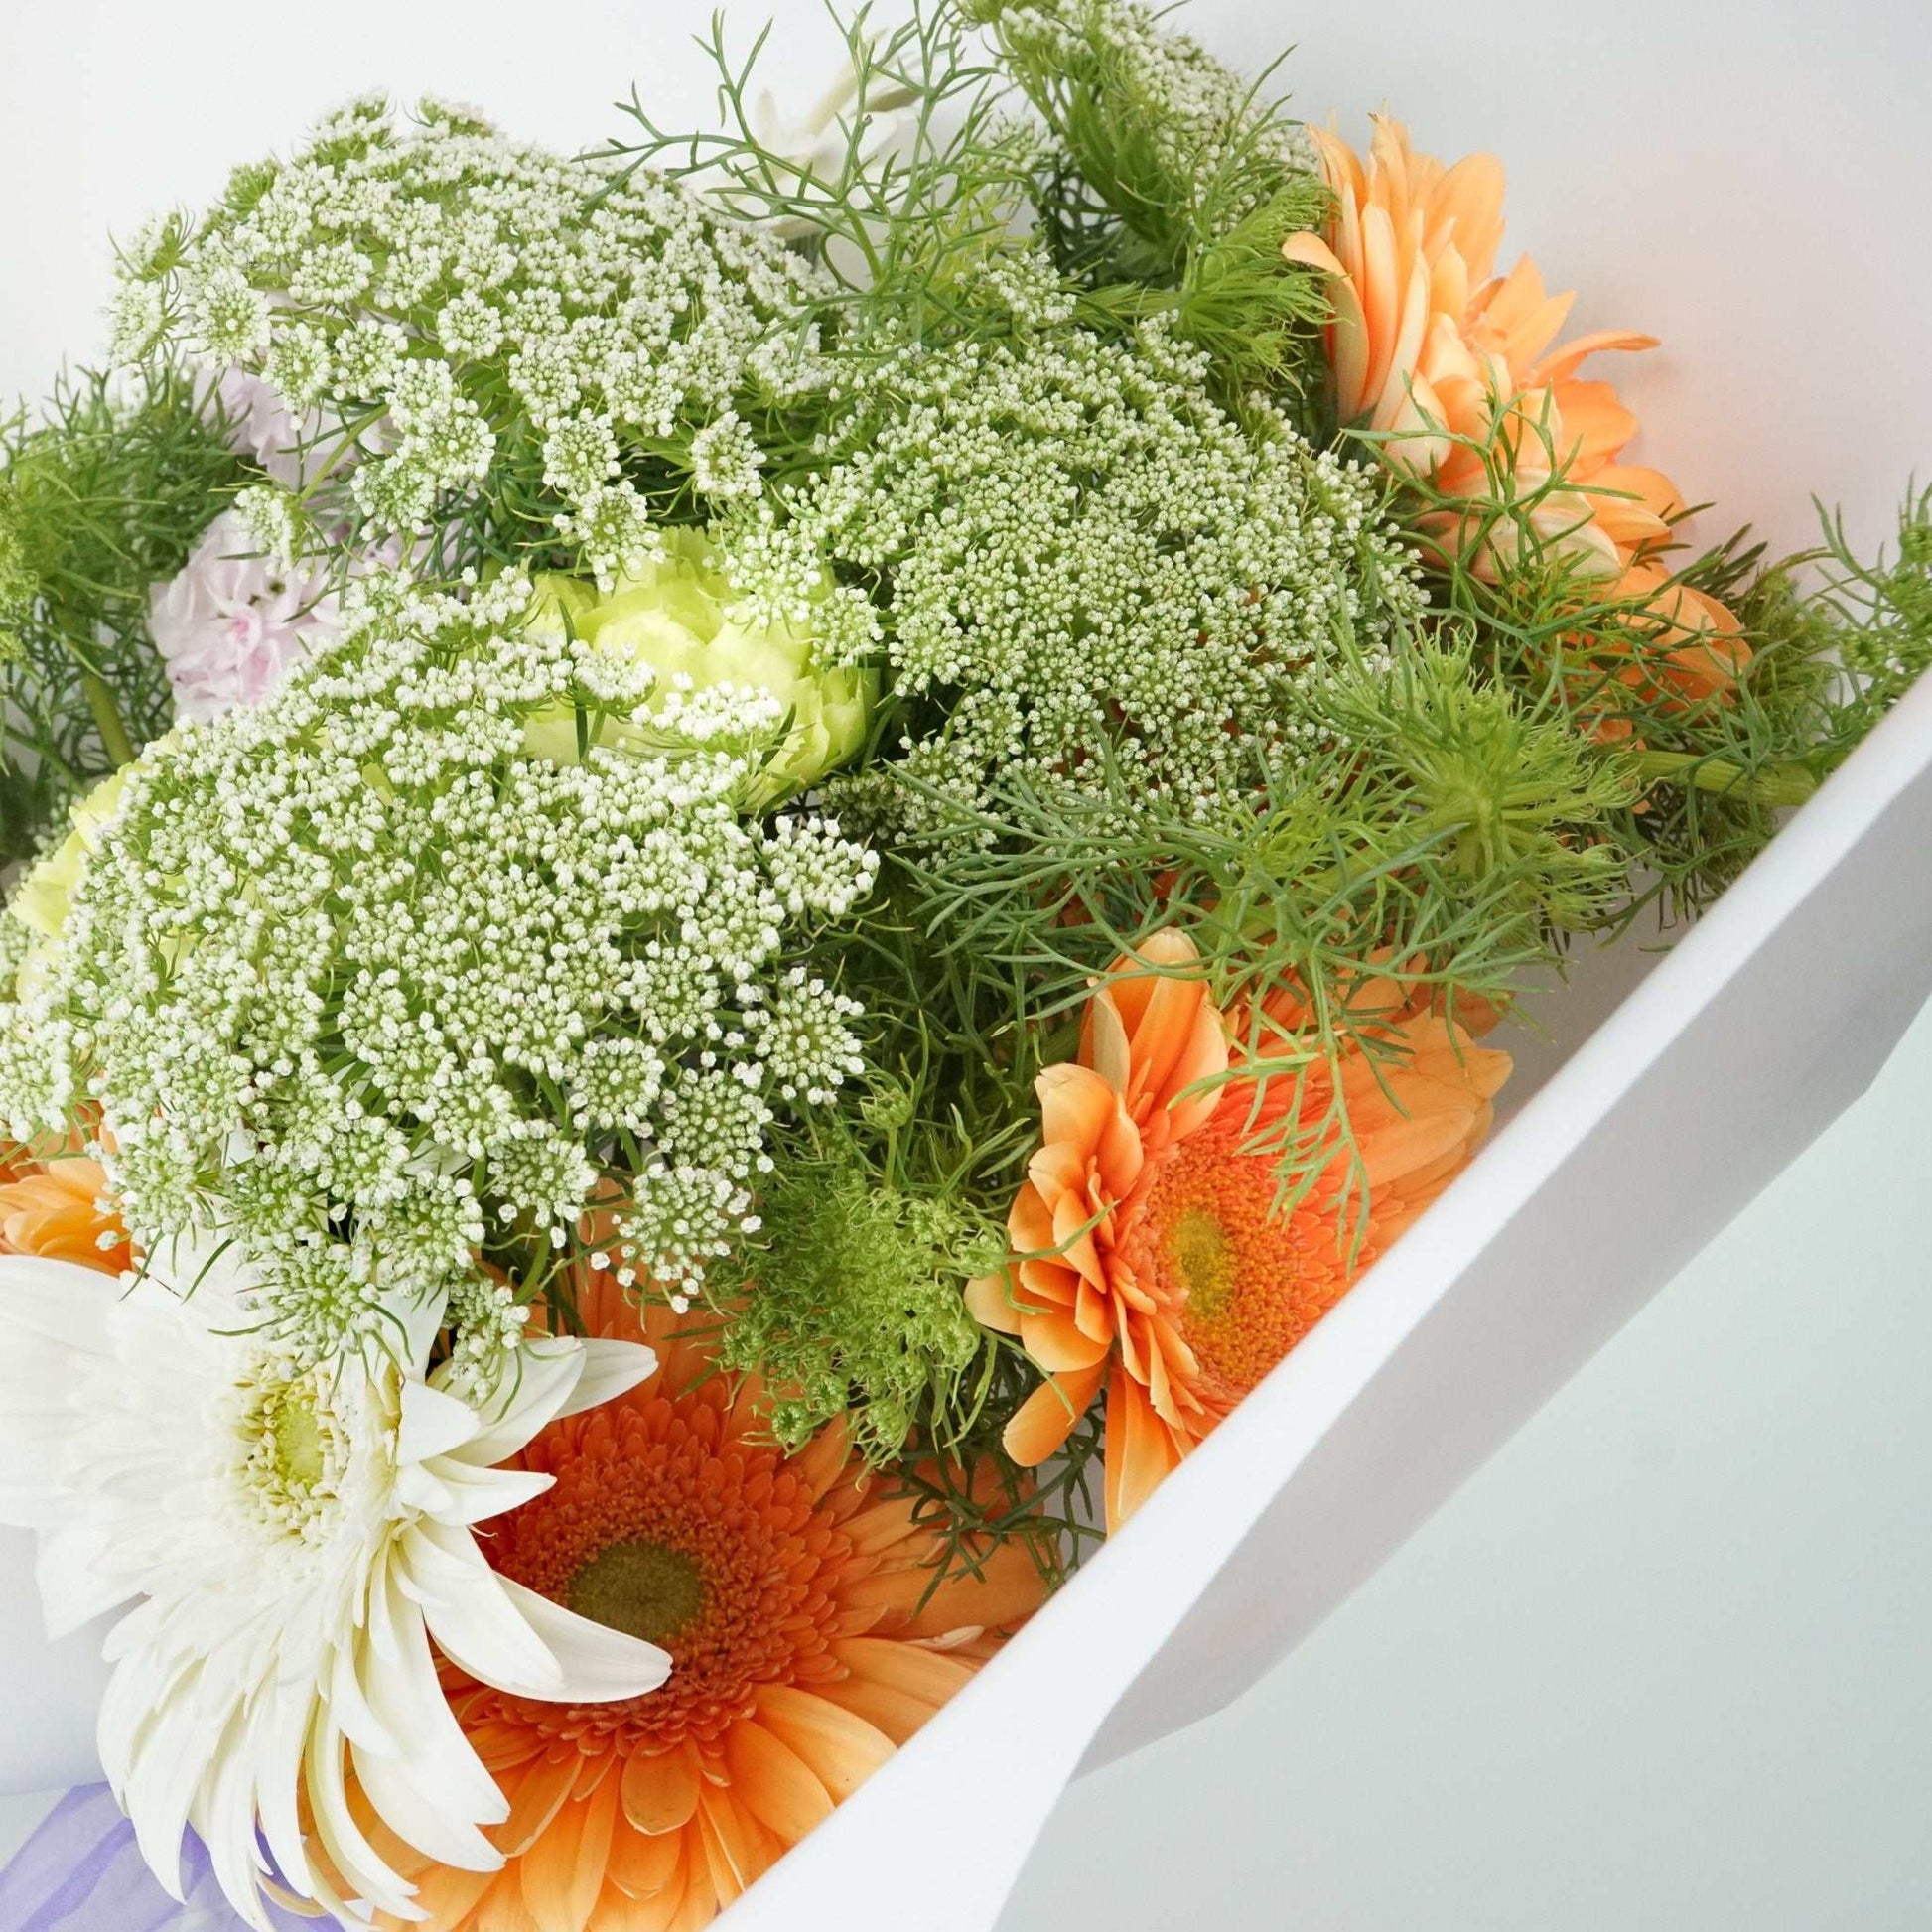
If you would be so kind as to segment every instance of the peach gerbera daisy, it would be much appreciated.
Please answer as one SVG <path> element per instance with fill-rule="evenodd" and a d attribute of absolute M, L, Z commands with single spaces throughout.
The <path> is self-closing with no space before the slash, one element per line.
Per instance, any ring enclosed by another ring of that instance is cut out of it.
<path fill-rule="evenodd" d="M 1109 1528 L 1121 1524 L 1175 1464 L 1304 1335 L 1458 1172 L 1486 1134 L 1509 1056 L 1474 1046 L 1460 1028 L 1438 1014 L 1393 1005 L 1375 1027 L 1384 1057 L 1351 1050 L 1337 1076 L 1367 1197 L 1351 1199 L 1325 1176 L 1284 1211 L 1276 1163 L 1284 1133 L 1340 1152 L 1331 1117 L 1335 1077 L 1319 1064 L 1303 1075 L 1245 1076 L 1230 1054 L 1231 1030 L 1196 973 L 1193 941 L 1169 928 L 1117 963 L 1088 1002 L 1078 1061 L 1046 1068 L 1038 1080 L 1043 1135 L 1008 1220 L 1014 1255 L 1006 1275 L 974 1282 L 968 1294 L 978 1319 L 1017 1337 L 1047 1378 L 1011 1419 L 1004 1441 L 1015 1461 L 1033 1467 L 1054 1453 L 1104 1385 L 1106 1392 L 1105 1498 Z M 1304 1016 L 1276 1001 L 1257 1031 L 1289 1041 Z"/>
<path fill-rule="evenodd" d="M 1720 601 L 1678 583 L 1656 554 L 1687 509 L 1681 492 L 1664 473 L 1620 460 L 1639 425 L 1608 383 L 1578 378 L 1580 364 L 1600 350 L 1647 350 L 1657 339 L 1629 331 L 1602 331 L 1553 347 L 1575 297 L 1550 294 L 1527 256 L 1504 276 L 1493 273 L 1502 231 L 1503 170 L 1492 155 L 1470 155 L 1450 166 L 1414 150 L 1401 124 L 1379 116 L 1366 160 L 1332 132 L 1314 134 L 1336 209 L 1328 236 L 1292 234 L 1283 253 L 1333 277 L 1329 346 L 1340 419 L 1386 436 L 1385 455 L 1445 497 L 1469 501 L 1468 513 L 1447 508 L 1423 520 L 1433 539 L 1475 546 L 1474 567 L 1487 574 L 1510 562 L 1518 530 L 1483 513 L 1503 481 L 1540 540 L 1644 609 L 1674 686 L 1694 697 L 1726 690 L 1749 657 L 1735 618 Z"/>
<path fill-rule="evenodd" d="M 511 1816 L 491 1836 L 508 1861 L 500 1874 L 413 1864 L 429 1932 L 683 1932 L 706 1923 L 846 1797 L 959 1688 L 1041 1598 L 1044 1583 L 1030 1552 L 1011 1540 L 933 1587 L 939 1537 L 916 1521 L 914 1504 L 850 1456 L 842 1425 L 832 1425 L 793 1456 L 768 1444 L 755 1381 L 734 1389 L 663 1311 L 640 1318 L 606 1275 L 587 1280 L 579 1308 L 592 1333 L 649 1338 L 661 1358 L 656 1375 L 617 1401 L 544 1430 L 520 1458 L 555 1484 L 497 1525 L 489 1560 L 506 1576 L 596 1620 L 663 1645 L 674 1662 L 662 1689 L 622 1703 L 573 1707 L 502 1694 L 446 1667 L 445 1687 L 464 1731 L 501 1785 Z M 383 1851 L 408 1863 L 407 1850 L 378 1835 Z"/>
<path fill-rule="evenodd" d="M 0 1252 L 75 1262 L 116 1276 L 132 1266 L 133 1249 L 112 1202 L 107 1175 L 98 1162 L 79 1154 L 39 1161 L 24 1159 L 6 1168 L 0 1186 Z"/>

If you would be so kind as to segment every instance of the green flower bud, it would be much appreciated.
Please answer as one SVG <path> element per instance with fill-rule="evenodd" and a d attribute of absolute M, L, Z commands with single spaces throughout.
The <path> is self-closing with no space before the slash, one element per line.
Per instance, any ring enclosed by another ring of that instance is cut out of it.
<path fill-rule="evenodd" d="M 805 791 L 864 748 L 879 693 L 877 670 L 819 663 L 812 626 L 759 622 L 739 598 L 709 539 L 695 529 L 664 532 L 664 556 L 641 573 L 621 578 L 610 596 L 601 598 L 588 582 L 557 575 L 539 576 L 533 625 L 571 628 L 574 634 L 615 657 L 647 665 L 657 674 L 656 694 L 666 696 L 684 679 L 694 691 L 726 686 L 767 693 L 786 706 L 788 720 L 747 804 L 759 812 Z M 579 754 L 576 718 L 561 714 L 534 720 L 525 734 L 531 755 L 574 763 Z M 606 724 L 599 742 L 620 745 L 642 735 Z M 821 593 L 828 598 L 836 587 L 828 572 Z"/>

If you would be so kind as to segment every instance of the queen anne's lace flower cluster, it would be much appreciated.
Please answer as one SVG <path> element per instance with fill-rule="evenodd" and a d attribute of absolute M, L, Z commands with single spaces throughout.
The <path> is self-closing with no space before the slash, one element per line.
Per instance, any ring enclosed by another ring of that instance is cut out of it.
<path fill-rule="evenodd" d="M 1382 512 L 1380 485 L 1359 467 L 1311 450 L 1282 418 L 1257 407 L 1258 433 L 1238 425 L 1207 398 L 1204 367 L 1154 329 L 1129 345 L 1063 328 L 1006 345 L 908 351 L 867 379 L 829 468 L 799 492 L 793 539 L 886 586 L 885 637 L 904 715 L 903 759 L 837 782 L 854 807 L 907 832 L 943 836 L 1014 776 L 1049 792 L 1128 799 L 1164 796 L 1204 812 L 1253 777 L 1258 758 L 1292 752 L 1309 730 L 1308 681 L 1327 677 L 1345 639 L 1370 663 L 1419 598 L 1411 556 Z"/>
<path fill-rule="evenodd" d="M 815 928 L 848 912 L 869 888 L 875 860 L 828 821 L 793 817 L 765 827 L 739 809 L 782 721 L 769 699 L 651 697 L 649 669 L 599 658 L 596 645 L 520 624 L 529 586 L 511 578 L 466 596 L 431 594 L 385 574 L 350 589 L 343 641 L 270 703 L 163 740 L 130 771 L 120 814 L 90 863 L 57 951 L 1 1025 L 0 1106 L 23 1135 L 82 1101 L 101 1108 L 128 1222 L 140 1234 L 225 1218 L 268 1268 L 275 1325 L 306 1355 L 336 1350 L 373 1319 L 381 1291 L 455 1292 L 458 1318 L 512 1330 L 518 1311 L 475 1271 L 476 1251 L 505 1231 L 566 1247 L 607 1173 L 621 1185 L 622 1265 L 667 1284 L 688 1283 L 744 1224 L 775 1110 L 823 1105 L 860 1066 L 852 1001 L 799 961 Z M 526 755 L 531 727 L 581 710 L 587 746 L 614 712 L 661 754 L 591 749 L 574 764 Z"/>
<path fill-rule="evenodd" d="M 658 178 L 510 143 L 465 111 L 425 102 L 420 127 L 400 131 L 380 98 L 339 111 L 294 160 L 241 171 L 226 199 L 191 240 L 165 230 L 128 249 L 115 335 L 122 353 L 143 353 L 165 336 L 208 363 L 260 374 L 294 422 L 322 414 L 348 431 L 358 460 L 312 465 L 301 522 L 310 527 L 345 512 L 372 538 L 450 526 L 480 503 L 487 537 L 528 545 L 533 509 L 603 582 L 650 558 L 652 505 L 687 494 L 721 503 L 759 492 L 763 457 L 739 403 L 765 406 L 817 381 L 804 311 L 822 280 L 802 258 Z"/>

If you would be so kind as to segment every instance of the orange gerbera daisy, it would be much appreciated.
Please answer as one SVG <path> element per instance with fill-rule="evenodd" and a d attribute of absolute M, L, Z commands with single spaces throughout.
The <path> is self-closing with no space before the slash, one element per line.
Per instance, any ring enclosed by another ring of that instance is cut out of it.
<path fill-rule="evenodd" d="M 769 1445 L 759 1419 L 756 1383 L 733 1388 L 667 1314 L 654 1310 L 642 1322 L 661 1365 L 644 1385 L 593 1411 L 552 1424 L 521 1453 L 524 1466 L 555 1477 L 553 1487 L 496 1523 L 487 1551 L 496 1569 L 577 1611 L 664 1645 L 674 1662 L 662 1689 L 628 1702 L 571 1708 L 502 1694 L 445 1666 L 445 1688 L 471 1742 L 501 1784 L 511 1815 L 491 1836 L 509 1863 L 496 1874 L 423 1865 L 370 1822 L 384 1856 L 417 1878 L 430 1932 L 684 1932 L 707 1923 L 919 1727 L 1041 1600 L 1043 1582 L 1030 1552 L 1014 1541 L 986 1554 L 978 1576 L 957 1572 L 933 1589 L 939 1537 L 849 1454 L 843 1427 L 834 1424 L 793 1456 Z M 579 1306 L 591 1332 L 638 1337 L 640 1318 L 607 1277 L 589 1277 Z"/>
<path fill-rule="evenodd" d="M 112 1204 L 107 1176 L 98 1161 L 74 1154 L 41 1162 L 26 1158 L 8 1166 L 0 1185 L 0 1251 L 66 1260 L 117 1275 L 133 1265 L 133 1246 Z"/>
<path fill-rule="evenodd" d="M 1575 298 L 1550 294 L 1527 256 L 1502 277 L 1492 271 L 1502 232 L 1503 170 L 1492 155 L 1469 155 L 1451 166 L 1414 151 L 1401 124 L 1378 116 L 1366 161 L 1332 132 L 1314 135 L 1336 210 L 1328 237 L 1292 234 L 1283 253 L 1333 276 L 1330 354 L 1341 420 L 1390 436 L 1384 454 L 1446 496 L 1470 501 L 1469 513 L 1445 510 L 1424 520 L 1436 541 L 1478 545 L 1473 567 L 1487 574 L 1511 561 L 1517 527 L 1483 514 L 1502 484 L 1522 503 L 1539 539 L 1646 610 L 1674 685 L 1693 697 L 1725 690 L 1749 657 L 1735 618 L 1720 601 L 1678 583 L 1656 554 L 1686 510 L 1683 496 L 1664 473 L 1619 460 L 1639 425 L 1608 383 L 1578 379 L 1579 365 L 1599 350 L 1653 348 L 1656 338 L 1627 331 L 1601 331 L 1552 348 Z"/>
<path fill-rule="evenodd" d="M 1455 1023 L 1393 999 L 1374 1027 L 1384 1057 L 1353 1050 L 1335 1075 L 1318 1063 L 1301 1076 L 1230 1073 L 1231 1031 L 1193 967 L 1198 955 L 1186 935 L 1167 928 L 1116 964 L 1089 1001 L 1078 1059 L 1041 1073 L 1042 1140 L 1009 1215 L 1014 1257 L 1005 1276 L 975 1281 L 968 1296 L 980 1321 L 1017 1337 L 1047 1377 L 1010 1421 L 1005 1440 L 1010 1455 L 1030 1467 L 1054 1453 L 1104 1385 L 1106 1389 L 1105 1501 L 1109 1528 L 1123 1522 L 1179 1460 L 1303 1336 L 1457 1173 L 1486 1134 L 1509 1056 L 1474 1046 Z M 1339 1156 L 1336 1077 L 1367 1197 L 1351 1200 L 1324 1176 L 1284 1212 L 1276 1159 L 1284 1133 Z M 1258 1030 L 1288 1052 L 1304 1015 L 1278 999 Z"/>

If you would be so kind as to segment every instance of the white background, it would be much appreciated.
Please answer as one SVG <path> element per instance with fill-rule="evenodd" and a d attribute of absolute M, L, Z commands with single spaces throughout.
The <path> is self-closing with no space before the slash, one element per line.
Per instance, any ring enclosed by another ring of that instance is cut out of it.
<path fill-rule="evenodd" d="M 1233 1711 L 1075 1786 L 1058 1811 L 1005 1921 L 1006 1932 L 1067 1928 L 1918 1928 L 1932 1922 L 1932 1019 L 1925 1020 L 1872 1091 L 1316 1636 Z M 1620 0 L 1616 7 L 1398 0 L 1284 10 L 1272 0 L 1199 0 L 1193 23 L 1218 52 L 1250 65 L 1299 40 L 1284 77 L 1310 119 L 1391 105 L 1439 152 L 1493 147 L 1512 172 L 1510 247 L 1533 247 L 1553 286 L 1585 285 L 1577 324 L 1650 329 L 1667 347 L 1615 373 L 1651 431 L 1639 451 L 1726 513 L 1790 547 L 1808 539 L 1812 491 L 1846 505 L 1855 535 L 1875 541 L 1913 467 L 1932 476 L 1929 17 L 1917 4 Z M 62 355 L 94 351 L 109 270 L 105 239 L 162 203 L 195 203 L 339 96 L 370 86 L 475 99 L 519 132 L 570 148 L 622 125 L 607 103 L 634 81 L 664 120 L 703 115 L 705 70 L 686 39 L 709 5 L 501 0 L 0 1 L 0 397 L 38 391 Z M 777 71 L 815 94 L 828 47 L 816 0 L 778 0 Z"/>

